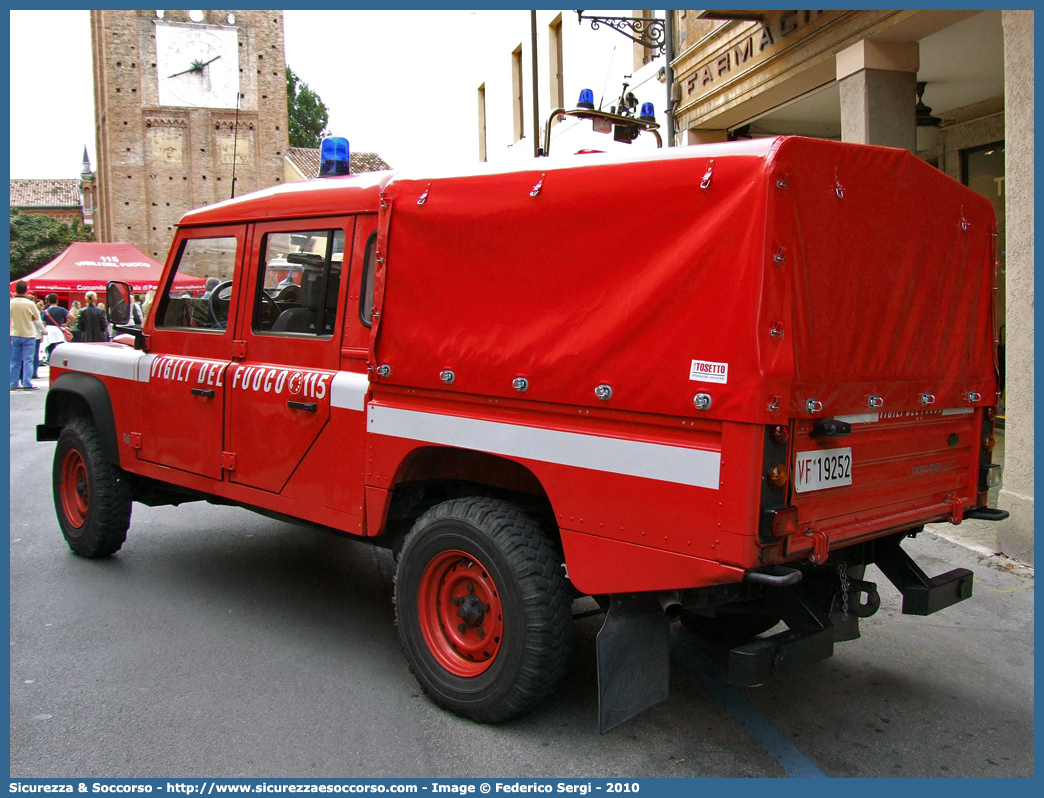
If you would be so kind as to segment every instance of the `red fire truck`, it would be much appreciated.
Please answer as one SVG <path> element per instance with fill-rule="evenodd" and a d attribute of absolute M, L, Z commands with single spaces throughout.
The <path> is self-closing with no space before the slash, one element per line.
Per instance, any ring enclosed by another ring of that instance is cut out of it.
<path fill-rule="evenodd" d="M 994 310 L 996 227 L 990 203 L 905 151 L 796 138 L 777 138 L 670 149 L 637 155 L 587 154 L 535 160 L 519 168 L 478 167 L 466 174 L 412 176 L 388 172 L 327 177 L 266 190 L 189 212 L 179 224 L 156 299 L 143 328 L 124 328 L 126 344 L 62 344 L 54 352 L 41 441 L 57 441 L 52 482 L 59 525 L 72 551 L 86 557 L 108 557 L 124 544 L 134 501 L 152 506 L 200 500 L 242 507 L 355 537 L 395 551 L 395 610 L 405 655 L 425 691 L 441 706 L 478 721 L 496 722 L 527 712 L 554 690 L 570 658 L 573 599 L 593 595 L 607 613 L 597 644 L 601 729 L 606 730 L 667 696 L 669 624 L 673 618 L 723 646 L 730 681 L 757 685 L 829 656 L 881 602 L 863 569 L 873 562 L 902 593 L 904 613 L 929 614 L 971 596 L 972 576 L 966 569 L 929 578 L 899 545 L 931 522 L 1005 516 L 986 502 L 1000 469 L 991 463 L 997 382 Z M 107 295 L 113 321 L 125 325 L 129 287 L 114 282 Z M 179 275 L 220 280 L 204 298 L 177 291 Z"/>

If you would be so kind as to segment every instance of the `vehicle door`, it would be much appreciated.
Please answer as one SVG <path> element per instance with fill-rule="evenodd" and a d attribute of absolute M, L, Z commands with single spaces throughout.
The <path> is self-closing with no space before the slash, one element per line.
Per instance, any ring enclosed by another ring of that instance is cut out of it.
<path fill-rule="evenodd" d="M 144 330 L 149 337 L 149 354 L 140 362 L 140 428 L 134 433 L 138 459 L 221 480 L 225 397 L 224 382 L 233 347 L 233 329 L 229 322 L 238 310 L 241 261 L 246 242 L 246 227 L 238 225 L 180 231 L 173 266 L 150 309 Z"/>
<path fill-rule="evenodd" d="M 340 217 L 306 221 L 262 223 L 252 227 L 250 257 L 246 272 L 249 289 L 238 320 L 241 358 L 229 369 L 230 435 L 227 448 L 235 457 L 229 480 L 277 494 L 283 491 L 330 420 L 333 386 L 339 370 L 343 312 L 350 265 L 345 243 L 354 241 L 355 217 Z M 323 480 L 334 479 L 335 464 L 323 456 L 305 486 L 296 485 L 305 500 L 322 504 Z"/>

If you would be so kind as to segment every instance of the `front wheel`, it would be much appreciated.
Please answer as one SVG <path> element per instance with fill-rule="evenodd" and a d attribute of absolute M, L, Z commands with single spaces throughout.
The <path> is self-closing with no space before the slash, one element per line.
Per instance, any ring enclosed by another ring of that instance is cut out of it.
<path fill-rule="evenodd" d="M 119 550 L 125 541 L 130 521 L 132 500 L 128 485 L 121 479 L 122 471 L 105 457 L 95 426 L 87 419 L 78 419 L 64 427 L 57 443 L 52 472 L 52 484 L 55 508 L 63 536 L 74 553 L 89 558 L 107 557 Z"/>
<path fill-rule="evenodd" d="M 530 711 L 553 691 L 564 672 L 571 647 L 571 603 L 558 554 L 535 520 L 508 502 L 478 497 L 447 501 L 428 510 L 416 523 L 404 542 L 396 574 L 395 601 L 400 638 L 413 671 L 426 693 L 442 707 L 479 722 L 500 722 Z"/>

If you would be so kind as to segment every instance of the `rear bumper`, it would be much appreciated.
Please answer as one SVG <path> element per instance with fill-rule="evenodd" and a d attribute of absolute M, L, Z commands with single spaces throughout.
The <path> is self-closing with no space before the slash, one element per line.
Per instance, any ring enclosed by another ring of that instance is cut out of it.
<path fill-rule="evenodd" d="M 787 560 L 824 552 L 816 552 L 819 535 L 825 535 L 830 549 L 837 549 L 856 543 L 882 537 L 894 532 L 903 531 L 929 523 L 948 522 L 959 523 L 963 515 L 963 503 L 960 499 L 883 517 L 876 517 L 871 520 L 821 532 L 812 529 L 784 538 L 783 555 Z M 823 557 L 816 562 L 823 562 L 827 558 Z"/>
<path fill-rule="evenodd" d="M 758 638 L 729 650 L 727 660 L 728 680 L 738 686 L 753 686 L 784 677 L 800 669 L 831 656 L 835 640 L 846 638 L 836 636 L 828 608 L 815 598 L 814 591 L 806 591 L 803 584 L 799 583 L 785 587 L 765 589 L 765 601 L 778 609 L 787 629 L 765 638 Z M 900 546 L 900 535 L 872 543 L 871 555 L 866 561 L 875 563 L 903 596 L 902 613 L 925 616 L 970 598 L 973 590 L 973 573 L 966 569 L 960 568 L 929 578 Z"/>

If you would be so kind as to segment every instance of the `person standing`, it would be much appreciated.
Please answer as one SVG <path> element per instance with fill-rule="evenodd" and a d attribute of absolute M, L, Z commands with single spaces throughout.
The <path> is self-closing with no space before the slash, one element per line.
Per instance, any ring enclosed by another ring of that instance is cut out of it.
<path fill-rule="evenodd" d="M 56 345 L 66 340 L 63 330 L 67 323 L 69 316 L 69 312 L 58 305 L 58 299 L 56 294 L 52 293 L 46 297 L 47 306 L 43 313 L 46 332 L 46 359 L 49 364 L 52 351 Z"/>
<path fill-rule="evenodd" d="M 42 316 L 44 309 L 44 303 L 40 300 L 34 300 L 41 318 L 35 323 L 36 341 L 36 347 L 34 355 L 32 379 L 37 379 L 40 362 L 40 353 L 46 333 L 44 324 L 42 320 Z"/>
<path fill-rule="evenodd" d="M 154 302 L 155 290 L 151 290 L 146 293 L 142 307 L 143 321 L 148 315 Z"/>
<path fill-rule="evenodd" d="M 20 279 L 16 284 L 16 295 L 10 302 L 11 337 L 10 390 L 16 390 L 20 387 L 26 390 L 36 390 L 30 379 L 33 369 L 33 349 L 37 346 L 36 325 L 41 321 L 39 311 L 34 302 L 26 297 L 27 283 Z"/>
<path fill-rule="evenodd" d="M 96 304 L 97 294 L 91 291 L 86 293 L 87 306 L 82 309 L 79 315 L 79 323 L 83 342 L 104 342 L 109 340 L 108 329 L 108 319 L 105 311 Z"/>
<path fill-rule="evenodd" d="M 73 342 L 78 342 L 82 341 L 82 334 L 79 327 L 78 318 L 81 308 L 81 303 L 77 300 L 72 302 L 67 322 L 67 325 L 73 334 Z"/>

